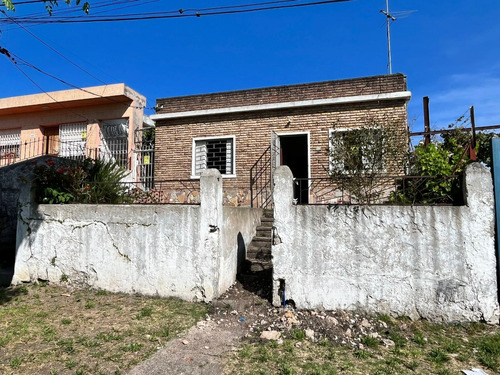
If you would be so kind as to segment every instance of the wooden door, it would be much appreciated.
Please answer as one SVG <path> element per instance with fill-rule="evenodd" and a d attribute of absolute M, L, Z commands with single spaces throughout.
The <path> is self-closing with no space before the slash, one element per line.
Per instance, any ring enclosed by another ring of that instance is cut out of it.
<path fill-rule="evenodd" d="M 57 155 L 59 151 L 59 127 L 51 127 L 49 128 L 45 128 L 44 133 L 44 150 L 47 155 Z"/>

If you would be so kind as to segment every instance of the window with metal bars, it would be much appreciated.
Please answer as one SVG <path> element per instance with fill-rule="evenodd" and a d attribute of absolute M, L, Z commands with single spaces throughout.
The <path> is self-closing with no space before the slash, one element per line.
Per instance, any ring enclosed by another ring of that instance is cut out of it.
<path fill-rule="evenodd" d="M 12 159 L 20 156 L 20 151 L 21 139 L 20 135 L 21 133 L 20 128 L 16 130 L 4 130 L 0 131 L 0 158 Z"/>
<path fill-rule="evenodd" d="M 63 124 L 59 126 L 59 139 L 60 143 L 59 150 L 59 156 L 72 158 L 73 157 L 80 157 L 84 158 L 86 155 L 86 147 L 87 125 L 86 123 L 76 123 L 74 124 Z"/>
<path fill-rule="evenodd" d="M 107 160 L 115 162 L 120 166 L 124 168 L 129 168 L 128 157 L 128 119 L 119 119 L 117 120 L 110 120 L 102 121 L 100 125 L 101 143 L 100 150 L 101 158 Z"/>
<path fill-rule="evenodd" d="M 226 176 L 231 175 L 235 175 L 234 150 L 234 137 L 229 137 L 227 138 L 214 138 L 194 139 L 193 144 L 193 176 L 200 176 L 203 171 L 211 168 L 217 169 L 221 174 Z"/>

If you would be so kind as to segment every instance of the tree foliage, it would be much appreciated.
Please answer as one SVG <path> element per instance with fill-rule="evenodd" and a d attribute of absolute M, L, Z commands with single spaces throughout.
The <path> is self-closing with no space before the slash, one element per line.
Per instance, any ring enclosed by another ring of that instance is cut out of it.
<path fill-rule="evenodd" d="M 467 165 L 472 162 L 470 156 L 471 134 L 462 127 L 451 124 L 448 131 L 435 138 L 426 146 L 422 141 L 409 155 L 408 174 L 412 176 L 422 176 L 421 180 L 413 177 L 400 181 L 397 191 L 392 195 L 392 201 L 400 203 L 421 203 L 425 204 L 436 203 L 462 203 L 462 191 L 461 187 L 462 175 Z M 491 138 L 495 136 L 493 132 L 477 132 L 476 137 L 476 149 L 477 161 L 482 163 L 491 168 Z"/>
<path fill-rule="evenodd" d="M 90 159 L 85 159 L 84 161 L 60 160 L 57 162 L 53 159 L 49 159 L 43 164 L 35 166 L 34 171 L 36 191 L 36 199 L 38 203 L 56 204 L 69 203 L 122 203 L 127 201 L 126 195 L 127 187 L 120 182 L 127 176 L 129 172 L 119 167 L 116 163 Z"/>
<path fill-rule="evenodd" d="M 350 129 L 334 129 L 330 136 L 329 159 L 329 174 L 333 184 L 342 195 L 342 202 L 369 204 L 379 202 L 387 193 L 386 188 L 387 180 L 382 177 L 389 174 L 396 175 L 404 173 L 404 162 L 407 156 L 408 144 L 406 131 L 399 125 L 384 121 L 369 119 L 363 126 Z"/>
<path fill-rule="evenodd" d="M 52 14 L 54 7 L 58 6 L 61 1 L 69 5 L 71 4 L 71 0 L 43 0 L 46 9 L 49 14 Z M 82 9 L 85 13 L 89 13 L 90 5 L 88 1 L 75 0 L 75 3 L 77 6 L 81 4 L 82 5 Z M 15 11 L 15 1 L 9 0 L 0 0 L 5 6 L 7 10 L 11 11 Z"/>

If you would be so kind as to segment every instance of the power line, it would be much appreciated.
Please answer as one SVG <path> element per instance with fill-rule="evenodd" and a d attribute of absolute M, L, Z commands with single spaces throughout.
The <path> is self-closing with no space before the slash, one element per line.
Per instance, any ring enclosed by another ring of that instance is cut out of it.
<path fill-rule="evenodd" d="M 106 97 L 75 85 L 68 82 L 37 67 L 14 53 L 5 49 L 0 46 L 0 54 L 4 54 L 16 67 L 18 69 L 22 71 L 24 75 L 28 77 L 39 89 L 45 93 L 47 92 L 44 90 L 30 78 L 26 74 L 26 73 L 19 68 L 19 63 L 35 70 L 40 73 L 60 82 L 68 86 L 81 91 L 106 100 L 114 103 L 122 105 L 128 108 L 132 108 L 141 110 L 146 109 L 154 109 L 144 106 L 140 106 L 128 105 L 122 102 L 116 100 L 112 98 Z M 46 94 L 52 99 L 55 100 L 48 94 Z"/>
<path fill-rule="evenodd" d="M 51 50 L 70 63 L 97 81 L 103 84 L 107 83 L 103 81 L 86 70 L 68 58 L 52 47 L 45 42 L 22 25 L 8 16 L 4 10 L 0 9 L 0 12 L 4 14 L 7 18 L 11 19 L 20 27 L 41 43 Z"/>
<path fill-rule="evenodd" d="M 1 53 L 7 56 L 11 62 L 27 79 L 52 100 L 59 105 L 65 110 L 78 116 L 84 119 L 89 122 L 91 121 L 85 116 L 79 113 L 75 112 L 70 109 L 66 108 L 63 103 L 62 103 L 57 100 L 46 91 L 23 70 L 18 66 L 16 59 L 12 57 L 12 53 L 9 54 L 9 52 L 5 53 L 6 50 L 0 47 L 0 53 Z"/>
<path fill-rule="evenodd" d="M 155 12 L 114 15 L 113 17 L 95 16 L 90 15 L 84 17 L 80 16 L 76 17 L 15 17 L 16 21 L 26 24 L 57 24 L 80 23 L 111 22 L 132 21 L 158 19 L 183 18 L 190 17 L 212 16 L 217 15 L 239 14 L 253 12 L 283 9 L 304 7 L 354 1 L 355 0 L 330 0 L 316 1 L 296 4 L 276 5 L 258 5 L 261 4 L 271 4 L 295 1 L 298 0 L 283 0 L 264 3 L 256 3 L 257 5 L 250 4 L 230 7 L 209 8 L 185 10 L 181 9 L 175 11 Z M 12 21 L 2 22 L 0 19 L 0 23 L 12 24 Z M 239 9 L 243 7 L 253 7 L 250 9 Z M 221 9 L 223 8 L 227 10 L 211 10 L 214 9 Z"/>

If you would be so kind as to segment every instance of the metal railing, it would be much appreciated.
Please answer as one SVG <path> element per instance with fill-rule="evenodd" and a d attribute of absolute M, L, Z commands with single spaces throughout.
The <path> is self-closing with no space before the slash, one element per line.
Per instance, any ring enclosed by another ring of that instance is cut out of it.
<path fill-rule="evenodd" d="M 271 147 L 269 146 L 250 169 L 250 181 L 251 203 L 251 207 L 266 208 L 270 208 L 272 205 L 272 177 L 271 154 Z"/>
<path fill-rule="evenodd" d="M 117 161 L 121 167 L 128 169 L 131 167 L 131 160 L 127 153 L 124 158 L 122 150 L 118 158 L 116 158 L 112 151 L 107 151 L 101 148 L 86 148 L 81 141 L 70 142 L 56 141 L 52 140 L 49 142 L 43 138 L 39 138 L 23 142 L 17 145 L 4 146 L 0 147 L 0 167 L 45 155 L 52 155 L 73 160 L 83 160 L 87 158 L 109 160 Z"/>
<path fill-rule="evenodd" d="M 456 175 L 450 176 L 385 176 L 381 175 L 364 180 L 357 175 L 357 182 L 349 181 L 350 177 L 346 175 L 345 179 L 317 178 L 294 178 L 294 203 L 299 204 L 314 204 L 347 205 L 372 204 L 376 205 L 391 204 L 414 205 L 418 204 L 435 205 L 461 205 L 464 201 L 461 186 L 461 177 Z M 435 186 L 445 187 L 449 194 L 435 195 L 432 190 Z"/>
<path fill-rule="evenodd" d="M 161 181 L 148 182 L 146 185 L 140 182 L 121 183 L 125 190 L 123 203 L 138 204 L 200 204 L 200 180 L 165 180 Z"/>

